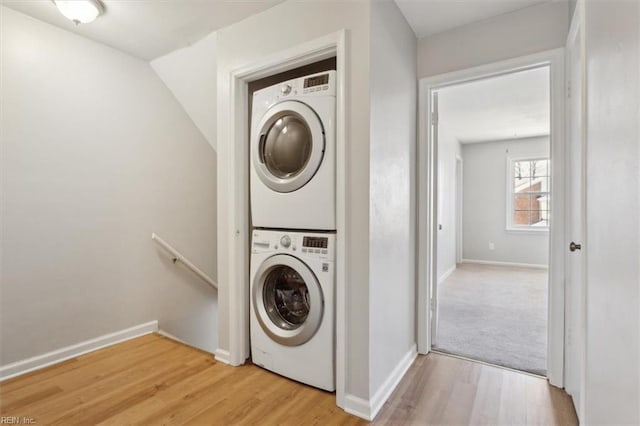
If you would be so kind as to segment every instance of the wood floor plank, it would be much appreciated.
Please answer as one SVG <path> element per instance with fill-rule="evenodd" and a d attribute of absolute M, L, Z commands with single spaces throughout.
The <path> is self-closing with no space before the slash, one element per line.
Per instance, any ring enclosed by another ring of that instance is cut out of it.
<path fill-rule="evenodd" d="M 53 412 L 44 413 L 46 417 L 62 421 L 68 424 L 96 424 L 125 410 L 129 407 L 150 398 L 159 392 L 196 374 L 210 366 L 211 362 L 202 362 L 195 365 L 189 365 L 182 363 L 175 365 L 168 365 L 162 368 L 153 369 L 152 373 L 148 376 L 121 387 L 113 389 L 96 398 L 84 402 L 78 406 L 61 413 L 57 418 Z"/>
<path fill-rule="evenodd" d="M 171 344 L 163 339 L 150 340 L 145 338 L 147 343 L 143 345 L 128 345 L 120 352 L 115 351 L 114 346 L 70 360 L 59 365 L 53 366 L 30 374 L 26 377 L 24 385 L 15 379 L 0 384 L 0 390 L 3 402 L 10 402 L 15 399 L 20 399 L 36 390 L 46 386 L 56 385 L 64 389 L 76 389 L 99 380 L 103 377 L 107 377 L 124 370 L 143 364 L 149 359 L 156 357 L 156 353 L 166 351 L 172 348 Z M 55 372 L 56 367 L 60 367 L 63 372 Z"/>
<path fill-rule="evenodd" d="M 150 335 L 100 350 L 30 374 L 0 383 L 0 413 L 4 416 L 24 416 L 32 418 L 39 424 L 122 426 L 127 425 L 225 425 L 229 424 L 286 425 L 360 425 L 366 422 L 345 412 L 335 405 L 335 395 L 293 381 L 250 364 L 239 367 L 232 367 L 216 362 L 211 355 L 157 335 Z M 509 425 L 543 424 L 548 425 L 576 425 L 577 421 L 569 396 L 561 390 L 549 386 L 545 380 L 511 371 L 438 354 L 418 357 L 383 408 L 373 423 L 379 425 L 457 425 L 476 424 Z"/>
<path fill-rule="evenodd" d="M 128 352 L 132 349 L 154 343 L 158 343 L 158 335 L 150 334 L 133 339 L 96 351 L 73 358 L 57 364 L 4 381 L 0 385 L 0 394 L 8 394 L 18 389 L 34 384 L 39 385 L 44 381 L 50 378 L 61 375 L 80 367 L 86 366 L 89 364 L 78 361 L 89 360 L 94 363 L 102 359 L 112 359 L 113 354 L 120 354 Z"/>

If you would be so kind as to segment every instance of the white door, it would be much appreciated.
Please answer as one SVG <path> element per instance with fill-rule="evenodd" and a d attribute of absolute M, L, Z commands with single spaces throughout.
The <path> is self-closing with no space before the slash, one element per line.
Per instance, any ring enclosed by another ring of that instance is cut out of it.
<path fill-rule="evenodd" d="M 313 177 L 322 163 L 325 147 L 325 140 L 324 129 L 318 116 L 311 108 L 302 102 L 294 101 L 284 101 L 273 106 L 265 114 L 259 125 L 257 134 L 252 136 L 252 149 L 253 163 L 256 173 L 264 184 L 274 191 L 285 193 L 295 191 L 307 184 Z"/>
<path fill-rule="evenodd" d="M 584 70 L 584 55 L 580 17 L 580 8 L 579 6 L 572 23 L 566 49 L 568 89 L 567 128 L 568 137 L 567 156 L 568 177 L 567 182 L 567 234 L 566 238 L 567 250 L 567 272 L 566 283 L 567 317 L 565 335 L 566 356 L 565 354 L 566 388 L 567 392 L 572 395 L 578 414 L 582 413 L 581 390 L 583 377 L 585 340 L 584 331 L 585 323 L 584 256 L 581 247 L 584 243 L 584 215 L 585 209 L 584 186 Z"/>
<path fill-rule="evenodd" d="M 311 339 L 321 325 L 324 308 L 324 300 L 320 283 L 310 268 L 299 259 L 291 255 L 279 254 L 270 257 L 263 262 L 256 274 L 252 287 L 252 301 L 256 315 L 262 329 L 271 339 L 285 346 L 297 346 L 303 344 Z"/>

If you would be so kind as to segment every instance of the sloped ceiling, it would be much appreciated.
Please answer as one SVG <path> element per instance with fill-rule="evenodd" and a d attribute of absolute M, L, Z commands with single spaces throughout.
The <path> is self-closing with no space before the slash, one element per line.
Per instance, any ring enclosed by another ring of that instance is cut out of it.
<path fill-rule="evenodd" d="M 164 55 L 177 49 L 191 45 L 216 30 L 234 23 L 261 12 L 284 0 L 165 0 L 101 0 L 105 7 L 105 14 L 92 23 L 76 25 L 62 16 L 51 0 L 0 0 L 0 4 L 35 18 L 110 46 L 145 60 L 150 60 Z"/>

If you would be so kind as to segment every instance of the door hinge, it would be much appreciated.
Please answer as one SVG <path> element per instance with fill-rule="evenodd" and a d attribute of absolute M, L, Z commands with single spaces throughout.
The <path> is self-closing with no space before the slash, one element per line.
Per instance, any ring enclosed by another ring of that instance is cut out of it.
<path fill-rule="evenodd" d="M 438 124 L 438 113 L 434 111 L 431 115 L 431 122 L 433 126 L 437 126 Z"/>
<path fill-rule="evenodd" d="M 568 81 L 567 84 L 567 98 L 571 98 L 571 81 Z"/>
<path fill-rule="evenodd" d="M 435 299 L 431 298 L 430 301 L 430 307 L 431 311 L 435 310 Z"/>

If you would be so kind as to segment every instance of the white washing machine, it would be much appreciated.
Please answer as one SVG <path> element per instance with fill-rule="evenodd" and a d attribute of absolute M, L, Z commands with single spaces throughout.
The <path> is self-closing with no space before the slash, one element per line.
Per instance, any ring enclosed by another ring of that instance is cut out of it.
<path fill-rule="evenodd" d="M 293 229 L 336 230 L 335 151 L 336 71 L 327 71 L 306 77 L 295 79 L 257 91 L 253 94 L 251 130 L 250 181 L 252 221 L 254 227 Z"/>
<path fill-rule="evenodd" d="M 253 230 L 251 264 L 251 312 L 250 327 L 252 360 L 254 364 L 300 382 L 329 391 L 335 391 L 334 300 L 335 272 L 334 268 L 335 234 L 264 230 Z"/>

